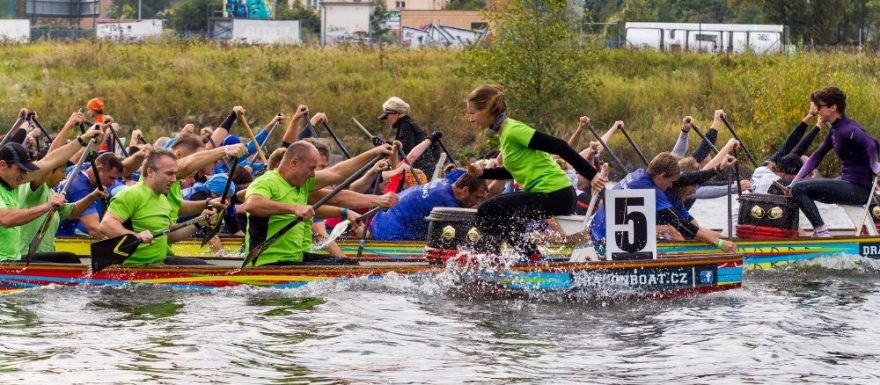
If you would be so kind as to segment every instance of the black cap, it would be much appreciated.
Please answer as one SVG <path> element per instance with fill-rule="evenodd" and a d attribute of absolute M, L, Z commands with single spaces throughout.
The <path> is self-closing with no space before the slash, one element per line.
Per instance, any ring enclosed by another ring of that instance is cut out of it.
<path fill-rule="evenodd" d="M 20 143 L 11 142 L 4 145 L 0 150 L 0 160 L 4 161 L 8 164 L 16 164 L 24 170 L 29 172 L 39 170 L 39 168 L 33 162 L 33 160 L 30 154 Z"/>
<path fill-rule="evenodd" d="M 776 170 L 783 173 L 788 174 L 795 175 L 799 172 L 803 165 L 801 157 L 796 154 L 790 153 L 776 160 Z"/>

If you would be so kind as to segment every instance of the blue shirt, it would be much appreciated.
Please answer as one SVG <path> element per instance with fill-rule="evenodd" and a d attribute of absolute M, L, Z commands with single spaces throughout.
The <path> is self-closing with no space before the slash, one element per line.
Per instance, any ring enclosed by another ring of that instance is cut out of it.
<path fill-rule="evenodd" d="M 664 191 L 659 189 L 654 183 L 650 175 L 643 169 L 637 169 L 629 174 L 612 188 L 614 190 L 637 189 L 653 189 L 655 192 L 656 211 L 660 211 L 668 208 L 673 207 Z M 603 204 L 597 211 L 591 222 L 591 236 L 594 241 L 604 241 L 606 237 L 606 229 L 605 225 L 606 219 L 605 208 Z"/>
<path fill-rule="evenodd" d="M 83 198 L 92 192 L 95 188 L 90 185 L 89 179 L 85 171 L 81 171 L 77 176 L 69 175 L 68 178 L 74 178 L 66 196 L 67 202 L 75 202 Z M 88 234 L 88 231 L 78 218 L 76 219 L 65 219 L 61 221 L 57 233 L 58 236 L 74 236 L 78 230 L 82 234 Z M 103 199 L 97 199 L 79 216 L 82 217 L 93 214 L 98 214 L 99 222 L 103 217 Z M 60 183 L 55 190 L 60 193 L 67 180 Z M 85 170 L 89 167 L 89 163 L 84 163 L 81 170 Z"/>
<path fill-rule="evenodd" d="M 398 204 L 386 212 L 379 211 L 371 225 L 371 230 L 376 240 L 425 240 L 427 236 L 428 222 L 426 218 L 434 207 L 460 207 L 459 202 L 454 197 L 452 189 L 452 183 L 444 179 L 440 179 L 433 182 L 419 186 L 414 186 L 403 191 L 400 195 Z"/>

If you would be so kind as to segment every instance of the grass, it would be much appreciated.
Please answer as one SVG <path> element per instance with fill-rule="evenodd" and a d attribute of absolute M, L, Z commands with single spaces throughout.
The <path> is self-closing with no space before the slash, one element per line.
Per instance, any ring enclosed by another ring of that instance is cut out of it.
<path fill-rule="evenodd" d="M 463 55 L 458 51 L 387 49 L 381 51 L 348 47 L 255 47 L 230 45 L 214 42 L 168 40 L 136 45 L 81 41 L 70 43 L 42 42 L 24 45 L 0 45 L 0 80 L 6 86 L 0 89 L 0 114 L 9 125 L 22 105 L 38 112 L 43 124 L 57 130 L 73 110 L 83 107 L 88 99 L 97 95 L 105 99 L 108 113 L 122 123 L 124 133 L 135 127 L 144 129 L 151 138 L 166 135 L 191 122 L 200 125 L 216 125 L 234 104 L 244 105 L 255 128 L 280 111 L 290 114 L 300 102 L 330 115 L 331 126 L 351 150 L 365 149 L 369 144 L 349 118 L 355 116 L 377 135 L 390 136 L 390 130 L 375 120 L 385 99 L 396 94 L 411 104 L 413 117 L 429 131 L 442 130 L 447 144 L 461 154 L 476 154 L 489 144 L 482 131 L 467 124 L 463 101 L 468 91 L 483 81 L 465 76 Z M 590 115 L 596 127 L 604 130 L 615 120 L 624 120 L 631 135 L 648 155 L 672 148 L 682 116 L 692 114 L 703 129 L 709 126 L 713 109 L 722 108 L 729 112 L 729 119 L 758 158 L 769 155 L 807 111 L 810 91 L 828 85 L 840 86 L 850 96 L 847 112 L 873 134 L 878 134 L 880 91 L 877 87 L 880 59 L 866 54 L 806 53 L 782 56 L 680 54 L 625 50 L 599 50 L 591 72 L 601 86 L 584 103 L 581 111 L 553 111 L 553 132 L 564 138 L 575 127 L 578 116 Z M 635 154 L 621 136 L 610 141 L 618 154 L 635 164 Z M 723 130 L 719 141 L 730 136 Z"/>

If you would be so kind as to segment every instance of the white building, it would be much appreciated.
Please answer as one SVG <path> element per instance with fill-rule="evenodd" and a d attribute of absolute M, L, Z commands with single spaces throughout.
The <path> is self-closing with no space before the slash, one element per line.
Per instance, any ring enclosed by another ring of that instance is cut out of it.
<path fill-rule="evenodd" d="M 650 48 L 667 51 L 693 51 L 719 53 L 724 52 L 743 52 L 750 51 L 761 54 L 783 52 L 786 41 L 785 27 L 781 25 L 712 24 L 692 23 L 655 23 L 629 22 L 624 25 L 627 45 L 637 48 Z"/>

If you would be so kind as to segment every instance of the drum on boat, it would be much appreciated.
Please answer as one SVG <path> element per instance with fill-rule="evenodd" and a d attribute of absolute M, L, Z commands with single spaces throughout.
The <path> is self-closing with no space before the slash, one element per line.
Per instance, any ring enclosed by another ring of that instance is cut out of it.
<path fill-rule="evenodd" d="M 460 248 L 472 248 L 482 237 L 475 224 L 476 209 L 441 207 L 435 207 L 427 218 L 429 222 L 427 244 L 425 249 L 427 259 L 433 263 L 443 263 L 446 259 L 456 256 Z"/>
<path fill-rule="evenodd" d="M 767 239 L 794 238 L 798 237 L 799 219 L 799 209 L 792 198 L 779 195 L 750 193 L 739 196 L 740 208 L 736 230 L 738 238 L 747 239 Z"/>

